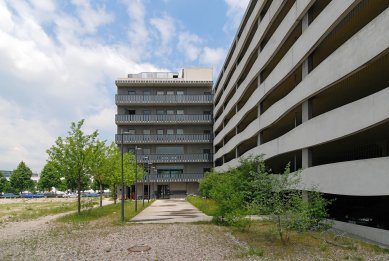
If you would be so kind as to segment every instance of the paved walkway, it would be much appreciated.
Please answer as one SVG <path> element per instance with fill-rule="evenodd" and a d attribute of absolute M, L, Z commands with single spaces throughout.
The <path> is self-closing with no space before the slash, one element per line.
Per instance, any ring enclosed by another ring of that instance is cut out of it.
<path fill-rule="evenodd" d="M 201 212 L 196 208 L 192 205 L 183 199 L 165 199 L 161 200 L 157 200 L 150 206 L 144 210 L 136 216 L 129 222 L 134 223 L 181 223 L 201 221 L 210 221 L 213 217 L 208 216 Z"/>

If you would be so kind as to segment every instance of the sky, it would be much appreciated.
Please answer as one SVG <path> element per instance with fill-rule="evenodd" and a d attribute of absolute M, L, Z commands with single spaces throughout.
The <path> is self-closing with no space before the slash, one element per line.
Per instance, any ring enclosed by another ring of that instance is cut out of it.
<path fill-rule="evenodd" d="M 116 109 L 114 98 L 116 92 L 115 79 L 125 76 L 129 73 L 137 73 L 147 71 L 177 71 L 185 67 L 212 67 L 216 79 L 249 0 L 0 0 L 0 169 L 13 171 L 22 160 L 36 173 L 41 171 L 47 159 L 46 150 L 53 145 L 57 137 L 66 135 L 71 123 L 85 118 L 84 132 L 89 133 L 98 129 L 100 139 L 112 142 L 116 131 L 114 120 Z"/>

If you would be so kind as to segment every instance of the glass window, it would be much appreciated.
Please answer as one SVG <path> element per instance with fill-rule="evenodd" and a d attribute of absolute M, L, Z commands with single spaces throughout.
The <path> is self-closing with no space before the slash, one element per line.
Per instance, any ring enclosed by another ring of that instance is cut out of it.
<path fill-rule="evenodd" d="M 164 95 L 164 91 L 157 91 L 157 95 Z"/>
<path fill-rule="evenodd" d="M 143 95 L 151 95 L 151 92 L 149 91 L 143 91 Z"/>
<path fill-rule="evenodd" d="M 144 150 L 143 148 L 143 154 L 147 155 L 151 154 L 151 150 L 149 148 L 145 148 Z"/>
<path fill-rule="evenodd" d="M 174 95 L 174 91 L 167 91 L 167 95 Z"/>
<path fill-rule="evenodd" d="M 134 135 L 135 134 L 135 130 L 133 129 L 129 129 L 128 132 L 128 134 Z"/>
<path fill-rule="evenodd" d="M 183 146 L 171 147 L 167 147 L 163 146 L 161 147 L 156 147 L 156 153 L 159 154 L 184 154 L 184 148 Z"/>
<path fill-rule="evenodd" d="M 135 95 L 137 93 L 134 91 L 128 91 L 128 95 Z"/>
<path fill-rule="evenodd" d="M 176 132 L 177 130 L 177 134 L 181 135 L 184 134 L 184 130 L 182 129 L 177 129 Z"/>
<path fill-rule="evenodd" d="M 151 114 L 150 110 L 144 110 L 143 113 L 145 115 L 150 115 Z"/>
<path fill-rule="evenodd" d="M 164 133 L 163 129 L 158 129 L 157 132 L 158 135 L 163 135 Z"/>
<path fill-rule="evenodd" d="M 134 110 L 128 110 L 128 114 L 131 115 L 135 115 L 136 113 L 136 111 Z"/>
<path fill-rule="evenodd" d="M 167 114 L 169 115 L 173 115 L 174 114 L 174 110 L 167 110 Z"/>
<path fill-rule="evenodd" d="M 184 95 L 184 91 L 177 91 L 177 95 Z"/>
<path fill-rule="evenodd" d="M 172 129 L 167 129 L 167 134 L 169 135 L 173 135 L 174 134 L 174 130 Z"/>
<path fill-rule="evenodd" d="M 144 135 L 150 135 L 150 133 L 151 133 L 149 129 L 144 129 L 143 132 Z"/>
<path fill-rule="evenodd" d="M 204 130 L 203 133 L 206 134 L 210 134 L 212 132 L 209 130 Z"/>
<path fill-rule="evenodd" d="M 203 114 L 206 115 L 211 115 L 211 111 L 203 111 Z"/>
<path fill-rule="evenodd" d="M 157 115 L 163 115 L 164 114 L 164 110 L 158 110 L 156 111 Z"/>
<path fill-rule="evenodd" d="M 183 115 L 184 114 L 184 110 L 177 110 L 177 114 L 179 115 Z"/>
<path fill-rule="evenodd" d="M 211 95 L 211 92 L 204 92 L 204 95 Z"/>

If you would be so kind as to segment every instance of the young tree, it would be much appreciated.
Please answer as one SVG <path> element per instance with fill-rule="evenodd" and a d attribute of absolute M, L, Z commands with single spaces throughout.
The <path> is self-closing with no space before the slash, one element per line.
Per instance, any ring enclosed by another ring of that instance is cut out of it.
<path fill-rule="evenodd" d="M 7 186 L 8 181 L 5 177 L 3 173 L 0 170 L 0 193 L 5 192 L 7 191 L 5 190 Z"/>
<path fill-rule="evenodd" d="M 81 193 L 82 185 L 85 180 L 89 180 L 88 175 L 92 154 L 92 150 L 96 142 L 98 132 L 96 131 L 89 135 L 85 134 L 81 129 L 84 123 L 84 119 L 78 122 L 71 124 L 71 129 L 68 133 L 68 136 L 64 138 L 58 137 L 55 143 L 47 152 L 49 156 L 49 161 L 52 161 L 56 169 L 65 176 L 65 177 L 69 185 L 69 181 L 75 181 L 77 185 L 78 199 L 77 209 L 79 214 L 81 211 Z"/>
<path fill-rule="evenodd" d="M 48 160 L 42 171 L 38 183 L 38 188 L 43 191 L 50 191 L 52 187 L 58 188 L 62 189 L 64 186 L 62 181 L 61 180 L 61 174 L 55 166 L 53 162 L 49 161 Z"/>
<path fill-rule="evenodd" d="M 10 184 L 16 191 L 21 192 L 25 191 L 26 190 L 32 189 L 34 185 L 33 180 L 31 179 L 32 175 L 32 172 L 30 168 L 22 161 L 21 161 L 18 166 L 12 173 L 10 177 Z"/>
<path fill-rule="evenodd" d="M 107 170 L 110 166 L 106 167 L 105 165 L 109 165 L 108 158 L 108 149 L 106 146 L 104 141 L 97 141 L 94 145 L 92 151 L 90 170 L 90 172 L 93 177 L 94 181 L 98 183 L 100 191 L 100 207 L 102 207 L 103 185 L 103 184 L 107 182 L 106 172 Z"/>

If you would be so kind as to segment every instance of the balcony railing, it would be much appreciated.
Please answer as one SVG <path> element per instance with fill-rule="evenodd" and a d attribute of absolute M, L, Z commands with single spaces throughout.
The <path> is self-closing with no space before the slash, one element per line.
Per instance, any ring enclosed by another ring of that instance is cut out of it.
<path fill-rule="evenodd" d="M 211 154 L 146 154 L 148 155 L 142 154 L 138 154 L 137 157 L 137 161 L 140 163 L 146 163 L 150 162 L 155 163 L 176 163 L 195 162 L 212 162 L 213 160 L 213 155 Z"/>
<path fill-rule="evenodd" d="M 214 135 L 208 134 L 187 134 L 165 135 L 150 135 L 128 134 L 123 134 L 123 144 L 137 144 L 141 143 L 152 144 L 157 143 L 161 144 L 166 143 L 208 143 L 212 142 L 212 136 Z M 122 140 L 121 134 L 117 134 L 115 137 L 117 144 L 121 144 L 121 138 Z"/>
<path fill-rule="evenodd" d="M 212 115 L 205 114 L 197 115 L 190 115 L 178 114 L 180 115 L 174 114 L 176 115 L 116 115 L 115 120 L 117 124 L 134 123 L 153 124 L 157 123 L 162 124 L 171 124 L 182 123 L 191 124 L 204 123 L 202 124 L 212 123 Z"/>
<path fill-rule="evenodd" d="M 145 175 L 144 179 L 144 182 L 196 182 L 203 178 L 205 174 L 201 173 L 183 173 L 181 174 L 155 174 Z M 139 182 L 143 181 L 141 178 Z"/>
<path fill-rule="evenodd" d="M 212 104 L 213 95 L 115 95 L 116 105 L 124 105 L 145 104 Z"/>

